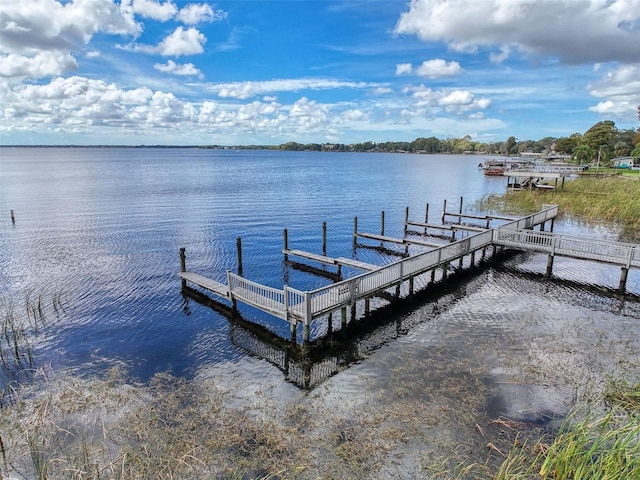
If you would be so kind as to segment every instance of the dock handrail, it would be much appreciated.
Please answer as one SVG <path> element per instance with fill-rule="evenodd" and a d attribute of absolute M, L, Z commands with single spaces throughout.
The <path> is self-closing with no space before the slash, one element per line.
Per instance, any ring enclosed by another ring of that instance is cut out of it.
<path fill-rule="evenodd" d="M 237 300 L 267 312 L 294 325 L 300 320 L 308 326 L 314 318 L 346 306 L 353 306 L 358 300 L 369 297 L 388 288 L 398 285 L 406 279 L 427 272 L 492 244 L 511 245 L 515 238 L 533 239 L 546 249 L 555 235 L 528 230 L 533 226 L 554 218 L 558 211 L 558 205 L 545 205 L 541 211 L 507 223 L 501 227 L 481 232 L 431 250 L 420 253 L 344 280 L 309 291 L 300 291 L 285 285 L 282 289 L 266 286 L 247 279 L 230 271 L 227 272 L 228 298 L 235 302 Z M 628 247 L 622 252 L 627 254 L 629 264 L 640 267 L 640 250 L 635 248 L 629 252 Z M 551 248 L 561 248 L 552 243 Z"/>
<path fill-rule="evenodd" d="M 499 245 L 520 248 L 524 247 L 554 255 L 574 256 L 622 266 L 626 268 L 633 266 L 640 267 L 640 246 L 634 244 L 614 241 L 591 239 L 586 239 L 576 236 L 535 231 L 518 228 L 502 227 L 494 231 L 493 242 Z"/>

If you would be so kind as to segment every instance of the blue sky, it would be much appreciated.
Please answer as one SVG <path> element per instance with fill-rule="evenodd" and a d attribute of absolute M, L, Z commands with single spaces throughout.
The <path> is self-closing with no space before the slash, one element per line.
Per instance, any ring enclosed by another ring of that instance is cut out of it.
<path fill-rule="evenodd" d="M 637 128 L 640 99 L 640 0 L 270 0 L 205 2 L 169 0 L 0 0 L 0 144 L 80 144 L 167 145 L 318 143 L 409 141 L 419 137 L 453 138 L 468 135 L 481 142 L 502 141 L 512 135 L 521 140 L 582 133 L 599 120 L 613 120 L 619 128 Z"/>

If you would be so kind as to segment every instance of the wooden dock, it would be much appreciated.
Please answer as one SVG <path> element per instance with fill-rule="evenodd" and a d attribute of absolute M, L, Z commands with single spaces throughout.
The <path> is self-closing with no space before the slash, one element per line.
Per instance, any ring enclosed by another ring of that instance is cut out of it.
<path fill-rule="evenodd" d="M 498 228 L 468 231 L 469 236 L 437 247 L 422 244 L 425 250 L 384 266 L 377 266 L 342 257 L 336 258 L 288 248 L 286 230 L 284 256 L 293 255 L 327 265 L 347 265 L 365 271 L 355 276 L 311 291 L 297 290 L 286 285 L 281 289 L 265 286 L 228 271 L 226 285 L 186 270 L 185 251 L 181 249 L 181 276 L 183 285 L 189 283 L 213 293 L 223 299 L 231 301 L 234 309 L 238 301 L 268 313 L 289 323 L 293 338 L 299 323 L 303 324 L 303 339 L 308 342 L 311 322 L 321 317 L 340 310 L 343 324 L 346 324 L 347 309 L 351 309 L 351 317 L 355 318 L 357 302 L 365 302 L 365 315 L 369 310 L 369 301 L 374 297 L 395 295 L 398 299 L 401 285 L 407 284 L 409 297 L 414 294 L 414 280 L 417 276 L 430 273 L 433 279 L 436 270 L 442 269 L 442 278 L 446 278 L 449 265 L 456 260 L 462 265 L 463 257 L 469 257 L 471 267 L 475 265 L 475 252 L 499 245 L 506 245 L 502 232 L 526 231 L 538 226 L 543 230 L 546 223 L 555 219 L 559 207 L 550 204 L 535 214 L 509 221 Z M 418 243 L 404 239 L 398 239 L 381 235 L 370 234 L 366 237 L 380 241 L 396 242 L 401 240 L 403 244 Z M 527 248 L 528 243 L 525 239 L 512 247 Z M 353 239 L 366 236 L 355 228 Z M 451 215 L 462 217 L 466 216 L 459 212 Z"/>

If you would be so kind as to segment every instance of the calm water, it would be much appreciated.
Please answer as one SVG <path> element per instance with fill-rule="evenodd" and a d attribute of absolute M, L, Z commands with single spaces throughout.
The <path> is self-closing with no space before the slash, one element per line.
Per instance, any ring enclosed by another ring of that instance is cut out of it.
<path fill-rule="evenodd" d="M 438 222 L 445 198 L 454 210 L 463 195 L 467 211 L 483 196 L 504 191 L 505 180 L 485 177 L 476 169 L 481 158 L 470 156 L 441 156 L 167 149 L 1 148 L 0 157 L 0 294 L 19 304 L 27 293 L 46 296 L 61 294 L 65 310 L 52 328 L 41 336 L 36 351 L 56 368 L 68 367 L 83 373 L 101 372 L 115 364 L 125 364 L 134 378 L 145 380 L 160 370 L 191 377 L 219 363 L 248 369 L 250 375 L 281 375 L 269 362 L 252 361 L 251 346 L 243 345 L 233 325 L 223 316 L 206 307 L 182 297 L 178 276 L 180 247 L 186 247 L 188 269 L 223 281 L 226 270 L 236 270 L 236 237 L 242 237 L 245 277 L 280 288 L 285 280 L 291 286 L 307 290 L 328 280 L 282 267 L 282 230 L 288 228 L 290 247 L 321 253 L 321 225 L 328 222 L 328 255 L 352 257 L 351 239 L 354 216 L 358 216 L 360 231 L 380 232 L 380 211 L 386 211 L 385 234 L 401 236 L 405 206 L 410 208 L 410 219 L 424 220 L 425 204 L 430 203 L 430 219 Z M 619 270 L 558 259 L 554 270 L 558 276 L 581 283 L 617 286 Z M 544 272 L 545 258 L 533 255 L 514 263 L 526 291 L 533 290 L 525 285 L 545 285 L 539 280 L 526 278 L 526 274 Z M 284 337 L 289 333 L 287 324 L 245 307 L 242 314 Z M 555 229 L 615 238 L 617 231 L 559 222 Z M 475 302 L 476 309 L 488 310 L 481 319 L 467 317 L 467 327 L 484 322 L 473 336 L 489 336 L 485 315 L 491 317 L 492 302 Z M 513 284 L 512 272 L 495 272 L 495 277 L 476 279 L 476 290 L 502 277 L 500 284 Z M 369 250 L 357 250 L 358 259 L 376 264 L 393 260 Z M 573 294 L 597 312 L 597 298 L 577 288 Z M 410 321 L 404 332 L 420 336 L 419 321 Z M 629 290 L 639 292 L 637 272 L 630 273 Z M 11 224 L 10 210 L 15 210 L 16 224 Z M 501 292 L 503 287 L 491 287 L 490 292 Z M 397 332 L 382 341 L 398 338 Z"/>

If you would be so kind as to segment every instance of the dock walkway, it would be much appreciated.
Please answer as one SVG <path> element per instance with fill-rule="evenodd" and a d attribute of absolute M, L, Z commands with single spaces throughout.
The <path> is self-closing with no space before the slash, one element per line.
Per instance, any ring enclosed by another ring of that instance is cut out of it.
<path fill-rule="evenodd" d="M 475 264 L 475 252 L 491 247 L 503 246 L 522 249 L 535 249 L 549 253 L 549 249 L 555 249 L 550 254 L 559 255 L 566 251 L 565 244 L 571 241 L 550 233 L 531 231 L 538 225 L 542 231 L 546 222 L 554 220 L 558 212 L 558 206 L 548 204 L 539 212 L 507 222 L 499 227 L 470 233 L 467 237 L 411 255 L 395 262 L 382 266 L 377 266 L 342 257 L 336 258 L 286 248 L 282 251 L 286 255 L 295 255 L 329 265 L 348 265 L 366 271 L 358 275 L 311 291 L 302 291 L 286 286 L 281 289 L 265 286 L 228 271 L 226 285 L 185 270 L 184 249 L 181 249 L 182 262 L 180 275 L 185 286 L 187 282 L 205 289 L 233 303 L 240 301 L 289 322 L 293 335 L 298 323 L 304 324 L 304 340 L 308 342 L 310 325 L 315 319 L 339 310 L 344 320 L 346 308 L 351 308 L 353 318 L 357 302 L 365 300 L 365 311 L 368 312 L 369 302 L 372 297 L 389 295 L 385 291 L 395 287 L 397 293 L 404 282 L 409 284 L 409 295 L 413 295 L 414 281 L 416 276 L 442 269 L 444 278 L 450 263 L 459 259 L 461 266 L 463 257 L 469 256 L 471 266 Z M 635 245 L 630 252 L 628 245 L 619 250 L 607 243 L 607 249 L 615 254 L 594 253 L 593 257 L 616 259 L 614 263 L 626 257 L 625 268 L 640 267 L 640 253 Z M 407 240 L 375 235 L 376 240 L 408 242 Z M 580 249 L 576 247 L 574 254 L 578 256 Z M 450 214 L 465 217 L 462 213 Z"/>

